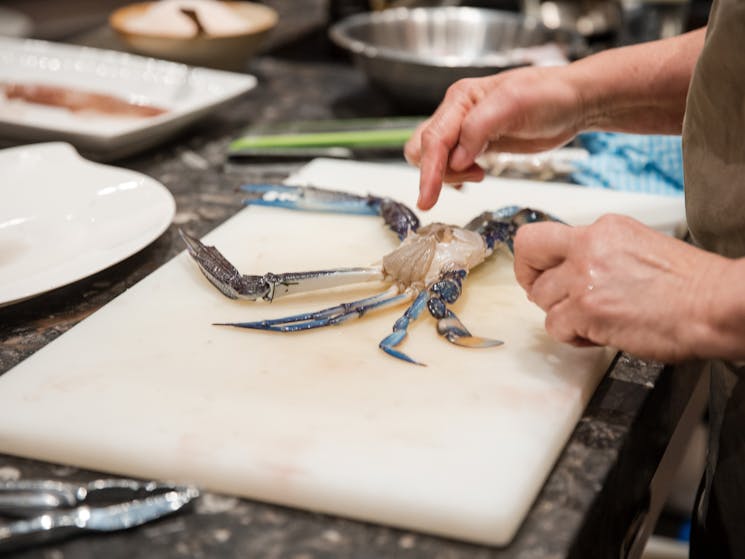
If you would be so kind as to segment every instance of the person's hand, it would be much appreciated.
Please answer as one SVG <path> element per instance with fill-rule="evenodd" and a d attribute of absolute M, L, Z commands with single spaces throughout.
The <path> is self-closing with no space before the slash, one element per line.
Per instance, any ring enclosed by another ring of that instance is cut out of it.
<path fill-rule="evenodd" d="M 430 209 L 437 201 L 443 182 L 456 183 L 483 180 L 484 172 L 474 161 L 485 150 L 531 153 L 557 147 L 567 142 L 581 129 L 583 108 L 579 93 L 564 76 L 564 68 L 539 68 L 531 67 L 509 71 L 486 77 L 460 80 L 450 87 L 443 101 L 431 118 L 420 125 L 407 143 L 404 152 L 408 161 L 420 168 L 420 193 L 418 203 L 420 209 Z"/>
<path fill-rule="evenodd" d="M 639 357 L 674 362 L 693 357 L 725 357 L 742 360 L 743 317 L 736 315 L 743 309 L 730 285 L 742 284 L 742 263 L 707 252 L 653 230 L 628 217 L 608 215 L 585 227 L 574 227 L 552 222 L 543 222 L 521 226 L 517 233 L 514 244 L 516 278 L 531 300 L 546 311 L 545 329 L 554 339 L 576 345 L 605 345 L 624 350 Z"/>

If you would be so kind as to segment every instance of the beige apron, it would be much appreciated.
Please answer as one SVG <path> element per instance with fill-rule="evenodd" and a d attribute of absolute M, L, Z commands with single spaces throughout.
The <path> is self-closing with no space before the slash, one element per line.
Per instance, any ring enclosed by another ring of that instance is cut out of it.
<path fill-rule="evenodd" d="M 745 256 L 745 0 L 715 0 L 710 15 L 706 41 L 694 73 L 688 97 L 683 133 L 686 207 L 688 224 L 694 241 L 703 248 L 734 258 Z M 707 364 L 711 369 L 710 418 L 711 432 L 706 476 L 695 519 L 702 524 L 705 533 L 732 556 L 745 558 L 745 368 L 729 363 L 714 361 Z M 718 557 L 717 552 L 700 552 L 703 557 Z M 694 528 L 693 552 L 696 547 Z"/>

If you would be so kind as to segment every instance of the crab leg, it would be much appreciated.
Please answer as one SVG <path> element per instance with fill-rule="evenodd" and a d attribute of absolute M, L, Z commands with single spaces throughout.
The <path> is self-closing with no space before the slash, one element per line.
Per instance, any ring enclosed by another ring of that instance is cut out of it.
<path fill-rule="evenodd" d="M 353 318 L 358 318 L 372 310 L 397 304 L 410 300 L 413 296 L 407 291 L 401 293 L 398 286 L 394 286 L 386 291 L 370 297 L 309 313 L 305 313 L 274 319 L 240 323 L 224 323 L 216 325 L 282 332 L 292 332 L 329 326 L 339 324 Z"/>
<path fill-rule="evenodd" d="M 465 270 L 445 272 L 426 290 L 420 292 L 416 299 L 394 325 L 393 330 L 379 345 L 382 350 L 392 356 L 414 364 L 423 365 L 399 350 L 394 349 L 406 338 L 409 323 L 420 316 L 423 310 L 427 308 L 431 315 L 438 320 L 437 328 L 439 334 L 455 345 L 476 348 L 483 348 L 503 345 L 502 341 L 472 335 L 453 312 L 447 308 L 448 304 L 454 303 L 460 295 L 462 286 L 461 282 L 465 277 Z"/>
<path fill-rule="evenodd" d="M 460 296 L 462 289 L 462 281 L 466 275 L 464 270 L 444 272 L 438 281 L 434 282 L 429 289 L 431 296 L 428 302 L 428 310 L 433 317 L 438 319 L 437 332 L 453 344 L 465 347 L 482 348 L 498 346 L 504 343 L 499 340 L 472 335 L 455 314 L 455 313 L 446 306 L 455 302 Z"/>
<path fill-rule="evenodd" d="M 384 218 L 386 224 L 403 240 L 409 231 L 416 231 L 419 226 L 419 221 L 415 214 L 405 205 L 388 198 L 382 198 L 370 195 L 360 196 L 345 192 L 308 187 L 268 184 L 248 184 L 240 188 L 249 194 L 243 203 L 247 205 L 258 205 L 308 211 L 317 211 L 364 215 L 378 215 Z"/>
<path fill-rule="evenodd" d="M 408 328 L 411 321 L 418 319 L 422 312 L 426 307 L 431 295 L 427 289 L 419 293 L 413 303 L 409 306 L 405 312 L 395 323 L 393 327 L 393 332 L 390 334 L 379 343 L 379 347 L 389 355 L 413 364 L 422 365 L 426 364 L 418 362 L 406 354 L 400 351 L 395 349 L 406 337 Z"/>
<path fill-rule="evenodd" d="M 327 288 L 356 283 L 382 280 L 384 275 L 380 266 L 346 268 L 291 273 L 255 275 L 242 275 L 214 246 L 207 246 L 183 231 L 178 230 L 187 247 L 189 254 L 209 281 L 227 297 L 254 300 L 261 298 L 269 302 L 275 298 L 289 294 Z"/>

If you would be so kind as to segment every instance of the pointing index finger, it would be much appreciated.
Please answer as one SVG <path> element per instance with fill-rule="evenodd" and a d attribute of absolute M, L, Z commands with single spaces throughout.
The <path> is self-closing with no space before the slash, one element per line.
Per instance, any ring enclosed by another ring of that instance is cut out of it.
<path fill-rule="evenodd" d="M 432 208 L 438 200 L 442 187 L 448 156 L 448 148 L 442 142 L 435 140 L 425 140 L 426 135 L 423 135 L 422 142 L 422 155 L 420 163 L 420 170 L 419 197 L 416 205 L 421 209 L 426 210 Z"/>
<path fill-rule="evenodd" d="M 422 209 L 429 209 L 437 202 L 448 167 L 451 152 L 458 143 L 461 132 L 461 125 L 471 107 L 470 97 L 463 92 L 463 88 L 454 87 L 449 90 L 445 98 L 428 122 L 421 130 L 420 139 L 420 195 L 417 205 Z"/>

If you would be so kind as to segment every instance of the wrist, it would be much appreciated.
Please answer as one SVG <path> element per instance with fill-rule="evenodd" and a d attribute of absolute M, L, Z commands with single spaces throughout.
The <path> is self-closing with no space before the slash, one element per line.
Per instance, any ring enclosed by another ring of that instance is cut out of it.
<path fill-rule="evenodd" d="M 699 285 L 695 290 L 696 306 L 691 331 L 694 338 L 693 343 L 695 356 L 705 358 L 718 358 L 735 361 L 745 360 L 745 280 L 745 259 L 731 259 L 717 256 L 711 266 L 707 266 Z"/>
<path fill-rule="evenodd" d="M 618 109 L 618 90 L 611 84 L 606 83 L 609 77 L 608 68 L 612 66 L 605 59 L 604 52 L 573 63 L 565 67 L 565 79 L 573 91 L 577 101 L 576 112 L 576 125 L 578 133 L 584 130 L 606 130 L 613 127 L 613 115 Z"/>

